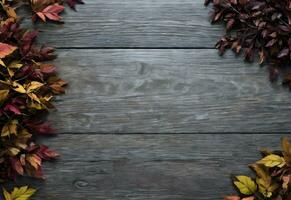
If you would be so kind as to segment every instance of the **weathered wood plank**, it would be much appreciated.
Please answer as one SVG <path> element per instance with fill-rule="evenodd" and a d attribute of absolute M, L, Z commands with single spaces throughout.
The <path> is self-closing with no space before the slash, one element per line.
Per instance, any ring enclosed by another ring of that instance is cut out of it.
<path fill-rule="evenodd" d="M 223 58 L 218 57 L 216 50 L 183 50 L 59 50 L 59 58 L 56 62 L 64 78 L 70 82 L 67 95 L 60 97 L 56 105 L 59 111 L 51 114 L 50 119 L 55 125 L 59 132 L 74 132 L 83 133 L 92 132 L 121 133 L 144 132 L 152 133 L 159 132 L 167 133 L 190 132 L 252 132 L 257 131 L 261 132 L 290 131 L 291 127 L 290 121 L 291 111 L 290 92 L 278 85 L 273 85 L 268 81 L 266 69 L 260 68 L 256 65 L 245 64 L 230 52 Z"/>
<path fill-rule="evenodd" d="M 106 135 L 66 134 L 44 141 L 50 146 L 58 150 L 62 155 L 56 163 L 46 163 L 44 168 L 47 179 L 43 182 L 25 179 L 19 180 L 19 184 L 27 183 L 40 189 L 35 198 L 45 200 L 61 200 L 65 199 L 76 200 L 84 199 L 89 200 L 103 200 L 107 199 L 118 200 L 221 200 L 224 195 L 233 193 L 230 181 L 230 174 L 252 174 L 246 166 L 260 158 L 258 149 L 262 147 L 269 147 L 278 151 L 281 135 L 242 134 L 223 134 L 217 135 L 209 134 L 187 135 L 116 135 L 112 134 Z"/>
<path fill-rule="evenodd" d="M 203 0 L 141 0 L 86 0 L 86 5 L 78 6 L 78 12 L 67 10 L 64 16 L 65 25 L 55 24 L 36 25 L 35 27 L 42 31 L 40 42 L 48 42 L 58 47 L 213 47 L 216 41 L 223 33 L 223 29 L 219 26 L 210 26 L 209 13 L 211 9 L 204 7 Z"/>

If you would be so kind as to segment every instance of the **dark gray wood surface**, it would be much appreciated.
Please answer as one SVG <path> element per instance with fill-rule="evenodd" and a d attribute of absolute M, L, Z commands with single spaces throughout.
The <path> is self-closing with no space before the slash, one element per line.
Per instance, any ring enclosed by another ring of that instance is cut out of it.
<path fill-rule="evenodd" d="M 271 84 L 268 80 L 266 68 L 260 68 L 255 64 L 251 65 L 242 62 L 241 58 L 235 58 L 231 52 L 220 58 L 215 49 L 169 49 L 163 50 L 159 49 L 133 50 L 118 49 L 112 50 L 88 50 L 79 49 L 75 50 L 58 50 L 59 58 L 56 62 L 63 77 L 70 82 L 67 95 L 60 97 L 56 105 L 60 112 L 55 112 L 49 117 L 60 133 L 67 133 L 74 132 L 83 134 L 88 132 L 109 133 L 169 133 L 236 132 L 285 132 L 291 129 L 290 117 L 291 113 L 290 99 L 291 94 L 279 85 Z"/>
<path fill-rule="evenodd" d="M 41 38 L 46 41 L 58 47 L 114 47 L 147 47 L 196 47 L 213 47 L 216 41 L 224 31 L 220 26 L 210 26 L 209 21 L 209 16 L 210 8 L 205 8 L 203 4 L 203 0 L 110 0 L 86 0 L 86 6 L 78 6 L 78 12 L 67 10 L 68 14 L 64 16 L 65 24 L 61 25 L 56 24 L 46 25 L 36 25 L 35 27 L 43 31 Z"/>
<path fill-rule="evenodd" d="M 259 158 L 258 148 L 262 147 L 279 148 L 281 133 L 290 131 L 291 126 L 289 122 L 291 115 L 290 92 L 277 84 L 269 84 L 266 68 L 261 68 L 256 64 L 247 64 L 229 52 L 222 59 L 212 47 L 223 32 L 221 25 L 211 26 L 209 22 L 209 8 L 205 8 L 202 0 L 86 0 L 86 5 L 78 6 L 78 13 L 67 10 L 64 16 L 65 24 L 33 25 L 41 31 L 40 43 L 48 42 L 58 48 L 59 57 L 55 62 L 61 74 L 70 84 L 67 94 L 56 99 L 56 105 L 59 111 L 52 111 L 49 119 L 57 129 L 59 136 L 40 140 L 63 154 L 57 162 L 45 164 L 46 179 L 44 182 L 26 178 L 19 179 L 18 184 L 31 184 L 39 189 L 34 200 L 96 200 L 221 200 L 225 194 L 233 193 L 229 177 L 231 173 L 238 174 L 250 173 L 246 165 Z M 242 132 L 250 134 L 231 134 L 234 132 Z"/>
<path fill-rule="evenodd" d="M 63 156 L 54 163 L 45 163 L 46 181 L 39 181 L 22 178 L 21 183 L 28 183 L 40 189 L 34 199 L 48 200 L 55 199 L 60 200 L 64 199 L 77 200 L 83 199 L 102 200 L 135 200 L 139 199 L 146 200 L 222 200 L 225 194 L 233 194 L 230 179 L 230 174 L 252 174 L 246 166 L 260 158 L 257 147 L 268 147 L 279 150 L 280 134 L 271 135 L 251 134 L 174 134 L 170 135 L 154 134 L 134 134 L 130 135 L 104 134 L 63 134 L 43 142 L 58 150 Z"/>

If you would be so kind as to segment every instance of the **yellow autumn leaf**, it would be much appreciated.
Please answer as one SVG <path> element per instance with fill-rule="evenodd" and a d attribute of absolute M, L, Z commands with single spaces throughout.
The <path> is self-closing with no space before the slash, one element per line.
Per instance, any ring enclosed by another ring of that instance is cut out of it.
<path fill-rule="evenodd" d="M 14 90 L 20 93 L 26 93 L 26 91 L 22 85 L 14 81 L 12 85 Z"/>
<path fill-rule="evenodd" d="M 22 67 L 24 65 L 18 61 L 12 61 L 8 66 L 8 68 L 14 68 L 18 69 Z"/>
<path fill-rule="evenodd" d="M 12 200 L 10 193 L 4 188 L 3 189 L 3 193 L 5 200 Z"/>
<path fill-rule="evenodd" d="M 54 97 L 52 95 L 48 95 L 42 98 L 41 99 L 46 102 L 48 102 Z"/>
<path fill-rule="evenodd" d="M 16 135 L 17 133 L 17 128 L 18 122 L 15 118 L 14 120 L 12 120 L 8 122 L 4 125 L 2 129 L 1 136 L 2 137 L 8 136 L 12 134 Z"/>
<path fill-rule="evenodd" d="M 256 162 L 258 164 L 262 164 L 267 167 L 280 167 L 280 168 L 284 166 L 286 163 L 283 157 L 273 154 L 271 154 L 267 156 L 260 160 Z"/>
<path fill-rule="evenodd" d="M 13 8 L 9 6 L 6 6 L 4 7 L 7 15 L 12 18 L 17 19 L 18 17 L 14 9 L 15 8 Z"/>
<path fill-rule="evenodd" d="M 254 194 L 257 190 L 257 186 L 256 184 L 250 177 L 241 175 L 242 176 L 236 176 L 237 181 L 234 181 L 234 183 L 241 193 L 245 195 L 250 195 Z"/>
<path fill-rule="evenodd" d="M 19 148 L 24 149 L 27 147 L 27 141 L 32 137 L 32 133 L 31 135 L 26 129 L 21 129 L 18 133 L 17 137 L 14 142 L 14 145 Z"/>
<path fill-rule="evenodd" d="M 33 188 L 29 188 L 28 186 L 25 186 L 21 187 L 14 187 L 12 192 L 10 193 L 4 188 L 3 187 L 3 192 L 5 199 L 6 200 L 29 200 L 29 199 L 36 191 L 37 190 Z"/>
<path fill-rule="evenodd" d="M 28 200 L 36 191 L 36 189 L 30 188 L 27 187 L 29 186 L 25 186 L 18 188 L 19 187 L 15 187 L 11 193 L 12 200 Z"/>
<path fill-rule="evenodd" d="M 269 198 L 270 197 L 271 197 L 273 193 L 279 186 L 277 183 L 272 183 L 271 185 L 271 182 L 267 182 L 263 179 L 261 178 L 257 178 L 256 181 L 258 185 L 260 193 L 264 195 L 264 196 Z"/>
<path fill-rule="evenodd" d="M 18 148 L 14 147 L 10 147 L 8 150 L 12 156 L 14 156 L 18 155 L 18 154 L 20 151 Z"/>
<path fill-rule="evenodd" d="M 36 90 L 43 86 L 45 84 L 35 81 L 33 81 L 29 83 L 26 87 L 27 93 L 29 93 L 33 91 L 34 90 Z"/>
<path fill-rule="evenodd" d="M 5 67 L 6 66 L 4 62 L 0 59 L 0 65 L 1 65 Z"/>
<path fill-rule="evenodd" d="M 27 95 L 31 98 L 31 100 L 35 101 L 39 103 L 41 103 L 39 98 L 38 98 L 36 94 L 32 93 L 28 93 Z"/>
<path fill-rule="evenodd" d="M 30 108 L 35 108 L 33 109 L 42 110 L 47 108 L 42 104 L 35 102 L 30 102 L 29 105 Z"/>
<path fill-rule="evenodd" d="M 9 93 L 9 90 L 0 90 L 0 102 L 4 102 L 2 101 L 6 100 L 7 97 Z"/>
<path fill-rule="evenodd" d="M 10 77 L 13 77 L 15 73 L 14 70 L 13 70 L 9 68 L 7 70 Z"/>

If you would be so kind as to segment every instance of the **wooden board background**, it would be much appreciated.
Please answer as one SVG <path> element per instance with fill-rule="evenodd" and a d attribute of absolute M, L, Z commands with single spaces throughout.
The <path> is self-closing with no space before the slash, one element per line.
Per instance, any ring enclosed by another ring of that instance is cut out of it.
<path fill-rule="evenodd" d="M 37 24 L 32 27 L 41 30 L 40 43 L 48 42 L 58 48 L 59 57 L 55 62 L 61 75 L 70 82 L 67 95 L 56 98 L 56 105 L 59 111 L 53 111 L 49 117 L 59 133 L 57 137 L 41 139 L 42 142 L 59 151 L 62 155 L 55 163 L 45 163 L 46 181 L 39 181 L 22 177 L 16 184 L 29 184 L 40 189 L 34 200 L 82 200 L 222 200 L 223 196 L 234 192 L 229 179 L 230 174 L 250 173 L 246 166 L 259 158 L 258 149 L 262 147 L 279 148 L 280 138 L 291 129 L 290 121 L 291 113 L 290 92 L 277 84 L 272 84 L 268 81 L 266 69 L 254 64 L 243 63 L 241 57 L 235 57 L 230 51 L 221 59 L 213 47 L 223 30 L 221 25 L 210 25 L 209 18 L 210 9 L 203 6 L 203 0 L 86 0 L 86 4 L 77 7 L 78 12 L 67 10 L 64 16 L 65 24 Z M 25 25 L 30 26 L 27 20 Z"/>

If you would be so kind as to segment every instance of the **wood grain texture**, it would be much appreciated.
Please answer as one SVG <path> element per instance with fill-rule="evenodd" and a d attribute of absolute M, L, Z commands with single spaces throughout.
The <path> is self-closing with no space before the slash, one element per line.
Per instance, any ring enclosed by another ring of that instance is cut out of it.
<path fill-rule="evenodd" d="M 211 134 L 185 135 L 157 135 L 153 134 L 141 135 L 93 135 L 65 134 L 43 141 L 50 146 L 58 151 L 63 155 L 54 163 L 44 163 L 46 181 L 37 181 L 24 178 L 17 182 L 21 185 L 27 183 L 40 189 L 34 199 L 39 200 L 61 200 L 65 199 L 76 200 L 173 200 L 221 200 L 224 195 L 234 193 L 230 181 L 230 174 L 239 175 L 243 174 L 252 175 L 247 165 L 261 158 L 258 151 L 259 147 L 267 147 L 277 151 L 280 147 L 280 135 L 248 134 L 244 135 L 238 134 L 227 134 L 215 135 Z"/>
<path fill-rule="evenodd" d="M 210 47 L 212 48 L 223 32 L 222 26 L 211 26 L 209 15 L 211 9 L 204 7 L 203 0 L 129 0 L 86 0 L 86 4 L 77 7 L 78 13 L 68 9 L 64 15 L 65 24 L 39 24 L 34 27 L 41 30 L 40 41 L 47 42 L 58 47 Z M 31 23 L 28 18 L 27 23 Z"/>
<path fill-rule="evenodd" d="M 85 133 L 89 132 L 108 133 L 135 133 L 139 132 L 146 133 L 217 132 L 285 132 L 290 130 L 291 126 L 289 122 L 291 117 L 290 92 L 279 85 L 271 84 L 267 77 L 266 68 L 261 68 L 256 65 L 244 64 L 240 58 L 235 58 L 231 51 L 223 58 L 218 57 L 216 50 L 180 50 L 58 50 L 59 58 L 56 62 L 62 77 L 70 82 L 67 94 L 58 98 L 56 104 L 60 112 L 54 112 L 48 117 L 60 132 L 70 132 Z"/>

